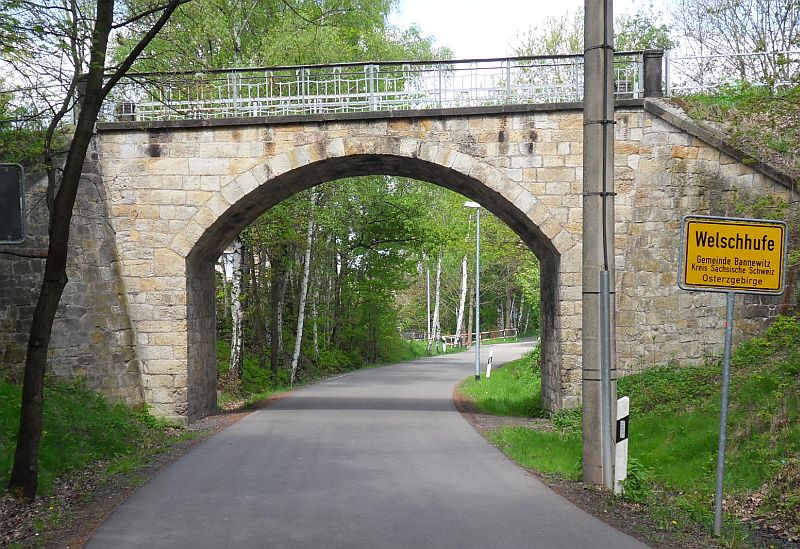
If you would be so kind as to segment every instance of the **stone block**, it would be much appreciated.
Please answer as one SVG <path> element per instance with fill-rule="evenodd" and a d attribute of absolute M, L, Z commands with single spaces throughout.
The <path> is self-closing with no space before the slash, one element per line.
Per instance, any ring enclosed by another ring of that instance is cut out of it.
<path fill-rule="evenodd" d="M 537 180 L 541 182 L 560 182 L 567 183 L 575 181 L 575 168 L 543 168 L 537 169 Z"/>
<path fill-rule="evenodd" d="M 672 147 L 670 154 L 670 158 L 687 159 L 696 159 L 698 155 L 698 147 L 693 147 L 678 145 Z"/>
<path fill-rule="evenodd" d="M 146 173 L 153 175 L 184 175 L 188 173 L 189 159 L 185 158 L 173 158 L 168 157 L 164 158 L 148 159 L 146 166 Z M 139 173 L 135 170 L 125 169 L 123 173 Z"/>
<path fill-rule="evenodd" d="M 154 261 L 154 275 L 158 277 L 172 277 L 184 275 L 186 268 L 186 262 L 185 257 L 180 255 L 171 249 L 163 248 L 155 250 Z"/>

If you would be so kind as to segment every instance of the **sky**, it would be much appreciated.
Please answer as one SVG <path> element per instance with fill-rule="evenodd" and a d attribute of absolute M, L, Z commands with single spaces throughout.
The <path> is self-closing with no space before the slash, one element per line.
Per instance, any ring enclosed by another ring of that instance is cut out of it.
<path fill-rule="evenodd" d="M 515 37 L 524 34 L 532 25 L 541 24 L 549 17 L 560 16 L 568 11 L 574 13 L 584 5 L 584 0 L 400 0 L 398 7 L 392 14 L 390 21 L 397 26 L 406 27 L 415 22 L 425 34 L 436 38 L 435 46 L 446 46 L 453 50 L 457 59 L 503 57 L 513 54 L 511 44 L 518 42 Z M 639 0 L 614 0 L 614 14 L 632 13 L 652 3 L 656 10 L 664 13 L 666 0 L 654 0 L 650 2 Z"/>

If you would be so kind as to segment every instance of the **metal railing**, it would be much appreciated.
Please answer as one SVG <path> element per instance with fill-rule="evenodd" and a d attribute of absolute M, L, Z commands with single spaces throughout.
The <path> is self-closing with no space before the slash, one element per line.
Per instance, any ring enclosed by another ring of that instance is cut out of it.
<path fill-rule="evenodd" d="M 664 87 L 665 95 L 670 96 L 693 93 L 713 91 L 725 85 L 746 82 L 753 85 L 770 87 L 774 89 L 800 84 L 800 51 L 766 52 L 696 56 L 680 56 L 667 50 L 664 59 L 665 78 Z"/>
<path fill-rule="evenodd" d="M 583 55 L 569 55 L 430 62 L 355 63 L 246 69 L 216 70 L 203 73 L 150 73 L 130 74 L 120 81 L 104 104 L 101 121 L 143 121 L 328 114 L 546 103 L 579 102 L 583 96 Z M 618 98 L 641 98 L 643 94 L 644 71 L 643 52 L 623 52 L 615 54 L 615 87 Z"/>
<path fill-rule="evenodd" d="M 464 333 L 459 336 L 451 335 L 445 335 L 441 336 L 442 341 L 446 344 L 450 346 L 465 347 L 475 339 L 475 332 Z M 485 331 L 481 331 L 481 340 L 487 340 L 514 337 L 518 337 L 518 329 L 514 328 L 509 328 L 505 329 L 501 329 Z"/>

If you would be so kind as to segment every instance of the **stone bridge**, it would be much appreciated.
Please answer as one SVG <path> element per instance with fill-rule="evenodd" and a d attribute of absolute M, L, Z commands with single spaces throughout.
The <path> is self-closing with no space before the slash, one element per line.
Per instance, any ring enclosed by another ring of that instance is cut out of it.
<path fill-rule="evenodd" d="M 540 259 L 542 276 L 543 395 L 547 409 L 579 405 L 581 394 L 582 111 L 579 103 L 535 105 L 336 115 L 100 124 L 87 167 L 74 223 L 69 283 L 59 313 L 52 344 L 51 368 L 63 377 L 86 376 L 91 386 L 130 402 L 148 402 L 156 414 L 191 421 L 214 411 L 216 404 L 214 263 L 227 244 L 248 224 L 273 205 L 306 188 L 343 177 L 385 175 L 408 177 L 447 187 L 479 202 L 511 227 Z M 624 373 L 671 360 L 692 363 L 720 352 L 725 304 L 724 295 L 681 292 L 676 283 L 681 216 L 688 213 L 723 214 L 745 193 L 797 200 L 790 178 L 752 161 L 660 99 L 618 101 L 615 126 L 617 367 Z M 25 245 L 0 247 L 1 298 L 0 341 L 5 368 L 13 373 L 20 369 L 33 299 L 38 288 L 45 231 L 41 182 L 28 189 L 28 238 Z M 756 330 L 789 299 L 751 296 L 738 302 L 737 335 Z"/>

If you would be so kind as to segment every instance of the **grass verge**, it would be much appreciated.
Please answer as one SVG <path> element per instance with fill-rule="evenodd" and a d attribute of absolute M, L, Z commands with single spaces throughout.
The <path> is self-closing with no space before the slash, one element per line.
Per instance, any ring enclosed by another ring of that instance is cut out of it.
<path fill-rule="evenodd" d="M 800 177 L 800 160 L 796 153 L 800 146 L 800 86 L 784 87 L 776 90 L 766 86 L 740 83 L 724 86 L 712 92 L 694 94 L 675 99 L 676 103 L 682 106 L 690 116 L 701 123 L 710 121 L 722 127 L 739 147 L 754 157 L 761 159 L 785 171 L 793 177 Z"/>
<path fill-rule="evenodd" d="M 788 540 L 800 540 L 800 347 L 800 320 L 781 316 L 763 335 L 740 344 L 733 356 L 725 484 L 726 510 L 723 545 L 752 546 L 749 529 L 742 521 L 760 524 Z M 625 498 L 640 503 L 662 528 L 676 530 L 686 527 L 687 532 L 698 527 L 710 532 L 713 521 L 713 499 L 719 419 L 720 363 L 713 362 L 700 366 L 686 367 L 666 366 L 649 369 L 623 378 L 618 382 L 618 394 L 631 397 L 630 466 Z M 500 429 L 489 438 L 513 459 L 525 467 L 567 479 L 580 477 L 581 441 L 581 416 L 579 410 L 560 412 L 554 415 L 552 432 L 512 428 Z M 483 410 L 518 409 L 515 393 L 504 388 L 496 394 L 481 394 L 482 400 L 493 403 Z"/>
<path fill-rule="evenodd" d="M 471 378 L 466 381 L 461 388 L 462 393 L 472 398 L 476 407 L 482 412 L 490 414 L 521 417 L 538 417 L 542 416 L 541 393 L 541 373 L 539 367 L 540 350 L 537 346 L 533 351 L 527 353 L 522 357 L 506 364 L 502 367 L 494 370 L 490 378 L 484 378 L 478 381 Z"/>

